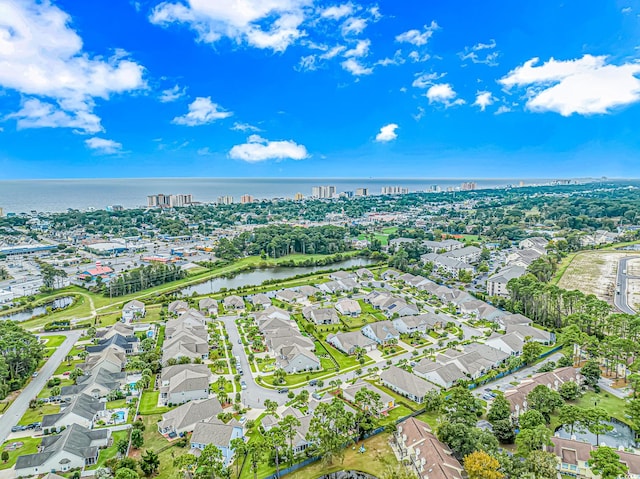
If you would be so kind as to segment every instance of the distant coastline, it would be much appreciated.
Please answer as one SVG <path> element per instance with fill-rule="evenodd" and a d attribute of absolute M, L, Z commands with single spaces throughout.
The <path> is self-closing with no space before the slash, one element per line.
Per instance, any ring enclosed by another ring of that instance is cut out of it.
<path fill-rule="evenodd" d="M 505 178 L 501 179 L 453 178 L 419 178 L 415 179 L 399 178 L 154 178 L 144 179 L 135 178 L 131 179 L 58 179 L 36 180 L 0 180 L 0 207 L 6 212 L 20 213 L 35 210 L 41 212 L 63 212 L 70 208 L 82 210 L 103 209 L 111 205 L 120 205 L 126 208 L 146 207 L 146 196 L 159 193 L 174 194 L 192 194 L 195 201 L 212 204 L 220 196 L 233 196 L 236 202 L 243 195 L 248 194 L 258 199 L 275 198 L 293 198 L 296 193 L 301 193 L 306 197 L 310 196 L 312 187 L 319 185 L 335 185 L 338 192 L 367 188 L 371 194 L 379 194 L 382 187 L 395 186 L 406 188 L 411 192 L 428 190 L 436 186 L 443 190 L 460 187 L 463 182 L 474 181 L 479 189 L 496 188 L 521 185 L 528 186 L 545 184 L 556 179 Z M 580 182 L 593 181 L 592 179 L 575 179 Z"/>

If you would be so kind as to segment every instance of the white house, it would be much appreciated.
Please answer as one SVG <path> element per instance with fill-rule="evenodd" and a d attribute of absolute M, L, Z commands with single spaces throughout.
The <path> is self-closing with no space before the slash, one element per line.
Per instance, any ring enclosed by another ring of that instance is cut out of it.
<path fill-rule="evenodd" d="M 136 319 L 139 319 L 145 316 L 145 304 L 138 300 L 132 300 L 124 305 L 122 311 L 122 322 L 130 322 Z"/>

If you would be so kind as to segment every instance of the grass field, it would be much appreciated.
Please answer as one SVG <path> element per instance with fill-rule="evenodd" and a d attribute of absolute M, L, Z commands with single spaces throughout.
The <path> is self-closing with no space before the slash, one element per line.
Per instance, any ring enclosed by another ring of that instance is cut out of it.
<path fill-rule="evenodd" d="M 113 441 L 112 445 L 107 448 L 100 451 L 98 461 L 96 464 L 87 469 L 96 469 L 100 467 L 103 467 L 106 461 L 116 456 L 117 454 L 117 442 L 122 439 L 128 439 L 129 433 L 128 429 L 123 431 L 118 431 L 112 432 L 112 437 Z"/>
<path fill-rule="evenodd" d="M 34 409 L 28 408 L 24 415 L 20 420 L 18 424 L 21 425 L 28 425 L 35 422 L 41 422 L 44 415 L 55 414 L 60 411 L 60 406 L 56 404 L 45 404 Z"/>
<path fill-rule="evenodd" d="M 169 410 L 171 408 L 165 407 L 157 407 L 160 391 L 143 391 L 140 401 L 139 414 L 144 415 L 161 414 Z"/>
<path fill-rule="evenodd" d="M 67 336 L 61 335 L 54 335 L 52 336 L 44 336 L 41 338 L 45 341 L 43 345 L 46 348 L 56 348 L 60 346 L 65 340 Z"/>
<path fill-rule="evenodd" d="M 22 455 L 33 454 L 38 452 L 38 447 L 41 441 L 41 438 L 36 438 L 26 437 L 18 440 L 12 440 L 5 442 L 2 446 L 2 450 L 4 451 L 6 447 L 18 442 L 22 442 L 23 446 L 16 450 L 8 450 L 9 454 L 9 458 L 7 462 L 0 461 L 0 470 L 8 469 L 14 466 L 17 458 Z"/>

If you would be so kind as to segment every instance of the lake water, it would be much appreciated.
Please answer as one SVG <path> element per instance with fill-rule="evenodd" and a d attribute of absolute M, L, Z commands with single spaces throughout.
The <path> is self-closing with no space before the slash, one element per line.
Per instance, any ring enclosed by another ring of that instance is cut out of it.
<path fill-rule="evenodd" d="M 34 317 L 42 315 L 46 313 L 48 308 L 55 310 L 63 309 L 70 306 L 73 302 L 73 297 L 62 297 L 44 305 L 7 315 L 0 316 L 0 320 L 10 320 L 19 322 L 28 320 Z"/>
<path fill-rule="evenodd" d="M 195 285 L 184 288 L 181 291 L 184 295 L 189 296 L 195 292 L 199 295 L 209 294 L 217 292 L 224 288 L 230 290 L 245 286 L 256 286 L 262 284 L 264 281 L 277 279 L 280 280 L 303 274 L 309 274 L 325 270 L 335 270 L 356 267 L 364 267 L 375 263 L 376 262 L 366 258 L 355 258 L 321 266 L 279 267 L 260 269 L 248 272 L 240 273 L 231 278 L 217 278 Z"/>
<path fill-rule="evenodd" d="M 588 442 L 593 445 L 596 445 L 596 440 L 605 445 L 614 448 L 621 446 L 628 448 L 636 446 L 634 433 L 630 427 L 618 421 L 613 420 L 606 423 L 613 426 L 613 430 L 604 434 L 600 434 L 598 439 L 594 435 L 587 431 L 581 432 L 574 428 L 574 435 L 576 440 L 581 441 Z M 560 438 L 571 439 L 570 428 L 561 427 L 555 431 Z"/>

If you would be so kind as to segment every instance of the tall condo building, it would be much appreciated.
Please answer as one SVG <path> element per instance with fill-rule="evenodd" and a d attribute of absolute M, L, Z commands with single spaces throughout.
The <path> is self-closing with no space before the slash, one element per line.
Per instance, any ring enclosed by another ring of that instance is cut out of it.
<path fill-rule="evenodd" d="M 217 204 L 229 205 L 234 203 L 234 201 L 233 196 L 227 195 L 223 196 L 219 196 L 217 200 Z"/>
<path fill-rule="evenodd" d="M 399 186 L 387 186 L 381 188 L 381 194 L 384 195 L 397 195 L 406 194 L 410 191 L 406 188 Z"/>
<path fill-rule="evenodd" d="M 156 207 L 165 208 L 182 207 L 190 205 L 194 202 L 191 194 L 181 194 L 173 195 L 159 194 L 154 195 L 148 195 L 148 207 Z"/>
<path fill-rule="evenodd" d="M 254 202 L 254 197 L 250 195 L 246 194 L 241 196 L 241 203 L 244 204 L 250 203 Z"/>
<path fill-rule="evenodd" d="M 324 199 L 329 198 L 333 198 L 336 193 L 336 186 L 313 186 L 312 189 L 312 197 Z"/>
<path fill-rule="evenodd" d="M 357 188 L 355 191 L 355 196 L 359 197 L 363 196 L 367 196 L 369 195 L 369 191 L 368 188 Z"/>
<path fill-rule="evenodd" d="M 477 186 L 476 183 L 477 182 L 465 182 L 461 184 L 461 190 L 464 191 L 471 191 L 475 190 Z"/>
<path fill-rule="evenodd" d="M 294 200 L 296 201 L 300 201 L 304 199 L 304 195 L 301 193 L 299 192 L 294 195 Z"/>

